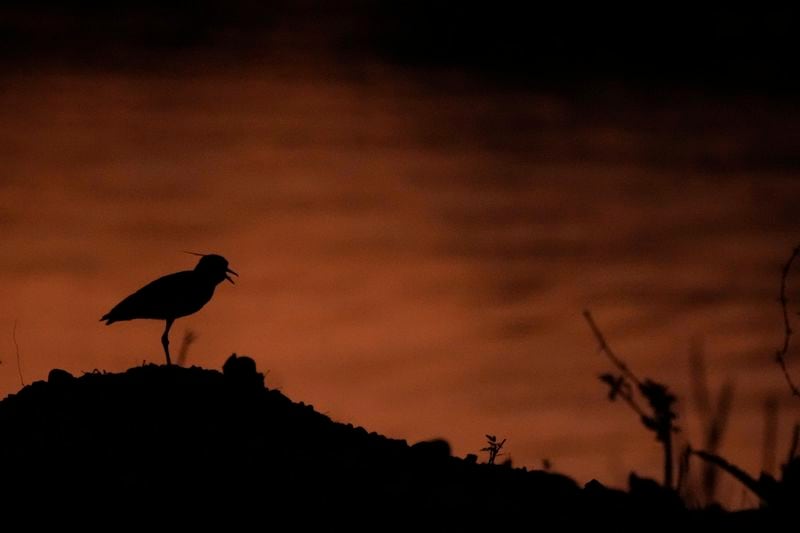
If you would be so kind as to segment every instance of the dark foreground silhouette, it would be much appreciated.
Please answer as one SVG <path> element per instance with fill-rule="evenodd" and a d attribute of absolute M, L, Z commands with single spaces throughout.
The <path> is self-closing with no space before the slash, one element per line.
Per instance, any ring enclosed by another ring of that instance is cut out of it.
<path fill-rule="evenodd" d="M 261 520 L 292 519 L 296 524 L 308 520 L 375 528 L 442 523 L 452 527 L 483 522 L 521 523 L 528 529 L 544 520 L 557 520 L 560 525 L 589 521 L 596 525 L 688 523 L 711 526 L 757 524 L 771 518 L 765 511 L 727 513 L 720 510 L 687 511 L 675 494 L 648 480 L 632 476 L 630 491 L 612 490 L 593 480 L 583 488 L 562 474 L 477 463 L 474 456 L 463 459 L 451 456 L 448 443 L 437 440 L 412 445 L 331 420 L 303 403 L 295 403 L 276 390 L 267 389 L 251 358 L 230 356 L 221 373 L 207 369 L 146 365 L 121 374 L 89 373 L 77 378 L 62 370 L 52 370 L 47 381 L 36 382 L 0 402 L 2 502 L 32 501 L 46 509 L 58 504 L 74 510 L 110 510 L 118 516 L 164 516 L 201 518 L 210 515 Z"/>
<path fill-rule="evenodd" d="M 216 286 L 224 280 L 234 283 L 229 274 L 239 275 L 230 268 L 227 260 L 223 256 L 212 254 L 196 254 L 188 252 L 202 257 L 193 270 L 174 273 L 158 278 L 125 298 L 100 319 L 109 325 L 115 322 L 137 319 L 157 319 L 166 321 L 166 327 L 161 339 L 166 358 L 167 365 L 171 365 L 168 335 L 175 319 L 198 312 L 212 298 Z"/>

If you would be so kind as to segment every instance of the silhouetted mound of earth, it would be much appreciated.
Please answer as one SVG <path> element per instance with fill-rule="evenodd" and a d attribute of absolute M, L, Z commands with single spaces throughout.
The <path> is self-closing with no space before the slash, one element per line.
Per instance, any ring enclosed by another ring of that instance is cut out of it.
<path fill-rule="evenodd" d="M 0 475 L 5 501 L 34 501 L 38 503 L 79 504 L 81 508 L 103 507 L 128 512 L 158 509 L 157 513 L 202 515 L 207 512 L 268 517 L 324 517 L 333 524 L 375 515 L 397 522 L 434 518 L 454 524 L 482 520 L 558 520 L 618 523 L 644 516 L 671 521 L 726 522 L 732 515 L 720 511 L 688 512 L 674 494 L 642 479 L 634 492 L 611 490 L 594 481 L 583 488 L 564 475 L 481 463 L 451 456 L 446 441 L 434 441 L 409 445 L 354 426 L 335 422 L 306 405 L 292 402 L 278 391 L 267 389 L 251 358 L 231 356 L 221 372 L 203 369 L 147 365 L 116 374 L 93 372 L 77 378 L 62 370 L 53 370 L 47 380 L 34 383 L 0 402 L 0 455 L 3 465 Z M 751 513 L 744 516 L 752 520 L 759 516 Z"/>

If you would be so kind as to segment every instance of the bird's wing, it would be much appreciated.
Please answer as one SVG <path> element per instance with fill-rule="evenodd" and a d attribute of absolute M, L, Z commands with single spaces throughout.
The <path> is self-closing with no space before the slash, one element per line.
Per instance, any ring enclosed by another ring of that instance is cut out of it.
<path fill-rule="evenodd" d="M 191 271 L 184 271 L 167 275 L 157 279 L 138 290 L 124 299 L 102 318 L 108 325 L 113 322 L 140 318 L 159 319 L 167 319 L 183 316 L 186 302 L 192 299 L 192 290 L 195 273 Z"/>

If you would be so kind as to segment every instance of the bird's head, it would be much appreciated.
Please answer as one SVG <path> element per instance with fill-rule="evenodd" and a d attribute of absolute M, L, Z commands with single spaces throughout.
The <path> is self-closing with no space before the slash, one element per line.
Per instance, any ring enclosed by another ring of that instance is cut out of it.
<path fill-rule="evenodd" d="M 233 284 L 233 280 L 228 274 L 239 275 L 229 267 L 229 263 L 224 257 L 214 254 L 194 254 L 202 256 L 194 270 L 199 273 L 218 283 L 226 279 Z"/>

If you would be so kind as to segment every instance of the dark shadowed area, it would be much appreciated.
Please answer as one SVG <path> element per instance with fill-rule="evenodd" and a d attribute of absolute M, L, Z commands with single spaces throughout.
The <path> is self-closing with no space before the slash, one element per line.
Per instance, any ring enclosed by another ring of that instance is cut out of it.
<path fill-rule="evenodd" d="M 235 286 L 221 284 L 208 306 L 172 326 L 173 358 L 189 332 L 184 364 L 215 368 L 233 351 L 252 355 L 272 386 L 330 416 L 400 440 L 448 439 L 455 455 L 481 454 L 487 432 L 507 440 L 504 451 L 516 466 L 551 467 L 578 480 L 623 485 L 630 471 L 659 478 L 662 461 L 658 444 L 625 406 L 609 402 L 597 375 L 611 370 L 580 313 L 589 308 L 614 349 L 640 374 L 667 384 L 679 397 L 678 441 L 701 444 L 707 408 L 692 386 L 702 363 L 713 397 L 731 382 L 730 419 L 719 452 L 752 473 L 781 463 L 800 410 L 773 359 L 784 335 L 778 296 L 782 265 L 800 238 L 800 109 L 797 105 L 795 10 L 661 13 L 569 12 L 565 9 L 521 10 L 512 3 L 470 4 L 455 9 L 440 3 L 197 2 L 172 8 L 153 2 L 11 2 L 0 6 L 0 395 L 10 394 L 59 366 L 77 375 L 97 369 L 120 372 L 143 363 L 162 363 L 162 322 L 136 321 L 104 326 L 97 320 L 123 297 L 161 275 L 193 268 L 197 260 L 181 251 L 222 254 L 240 275 Z M 718 500 L 736 508 L 756 501 L 723 475 Z M 787 292 L 793 319 L 800 303 L 800 273 L 794 268 Z M 800 377 L 795 348 L 786 355 L 791 370 Z"/>
<path fill-rule="evenodd" d="M 632 475 L 629 492 L 610 489 L 595 481 L 582 487 L 562 474 L 476 462 L 476 456 L 451 457 L 448 442 L 437 439 L 410 444 L 348 424 L 336 423 L 307 404 L 293 402 L 279 392 L 264 387 L 264 375 L 256 371 L 254 360 L 234 354 L 224 363 L 222 372 L 198 368 L 146 365 L 120 373 L 90 373 L 77 378 L 61 369 L 0 402 L 0 422 L 10 435 L 0 443 L 0 452 L 18 459 L 5 470 L 3 498 L 8 504 L 34 501 L 50 510 L 88 503 L 95 512 L 80 521 L 93 520 L 100 514 L 144 520 L 179 520 L 183 523 L 221 519 L 227 524 L 285 521 L 296 523 L 323 521 L 328 525 L 348 525 L 352 530 L 362 524 L 414 527 L 421 522 L 465 526 L 477 520 L 509 525 L 523 521 L 531 525 L 553 521 L 578 525 L 591 515 L 594 525 L 652 523 L 654 516 L 669 524 L 723 528 L 732 525 L 762 527 L 780 517 L 780 508 L 722 513 L 717 508 L 696 510 L 686 508 L 678 496 L 654 481 Z M 181 416 L 176 418 L 170 408 L 182 404 Z"/>

